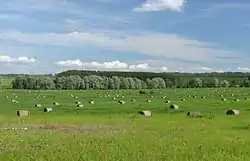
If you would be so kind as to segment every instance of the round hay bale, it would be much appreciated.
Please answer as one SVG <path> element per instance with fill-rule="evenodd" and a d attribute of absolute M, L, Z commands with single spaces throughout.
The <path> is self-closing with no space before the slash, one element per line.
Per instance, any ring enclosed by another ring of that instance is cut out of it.
<path fill-rule="evenodd" d="M 53 109 L 51 108 L 44 108 L 44 112 L 53 112 Z"/>
<path fill-rule="evenodd" d="M 139 111 L 138 114 L 144 116 L 152 116 L 152 115 L 151 111 Z"/>
<path fill-rule="evenodd" d="M 220 95 L 220 97 L 225 97 L 222 95 Z"/>
<path fill-rule="evenodd" d="M 185 101 L 184 97 L 183 99 L 182 97 L 181 101 Z"/>
<path fill-rule="evenodd" d="M 162 96 L 163 99 L 167 98 L 165 97 L 167 96 Z"/>
<path fill-rule="evenodd" d="M 78 99 L 78 96 L 74 96 L 75 99 Z"/>
<path fill-rule="evenodd" d="M 57 102 L 53 102 L 53 105 L 57 106 L 61 105 Z"/>
<path fill-rule="evenodd" d="M 94 104 L 94 101 L 89 101 L 89 104 Z"/>
<path fill-rule="evenodd" d="M 226 111 L 226 115 L 239 115 L 240 114 L 239 110 L 236 110 L 230 109 Z"/>
<path fill-rule="evenodd" d="M 135 102 L 137 100 L 133 99 L 132 98 L 131 102 Z"/>
<path fill-rule="evenodd" d="M 151 100 L 147 100 L 148 104 L 149 103 L 153 102 Z"/>
<path fill-rule="evenodd" d="M 220 100 L 225 101 L 226 101 L 226 98 L 223 98 Z"/>
<path fill-rule="evenodd" d="M 113 99 L 114 100 L 116 100 L 115 96 Z"/>
<path fill-rule="evenodd" d="M 10 97 L 6 96 L 4 97 L 7 99 Z"/>
<path fill-rule="evenodd" d="M 207 97 L 203 96 L 202 95 L 201 99 L 205 99 Z"/>
<path fill-rule="evenodd" d="M 84 105 L 82 104 L 78 104 L 77 107 L 84 107 Z"/>
<path fill-rule="evenodd" d="M 202 117 L 201 113 L 200 112 L 190 111 L 187 113 L 187 116 L 192 117 Z"/>
<path fill-rule="evenodd" d="M 35 104 L 35 107 L 42 107 L 42 105 L 40 104 Z"/>
<path fill-rule="evenodd" d="M 170 105 L 170 109 L 173 109 L 178 110 L 179 108 L 179 106 L 175 104 L 171 104 L 173 105 Z"/>
<path fill-rule="evenodd" d="M 245 98 L 245 100 L 249 100 L 249 98 Z"/>
<path fill-rule="evenodd" d="M 19 101 L 15 100 L 11 100 L 12 103 L 19 103 Z"/>
<path fill-rule="evenodd" d="M 240 100 L 238 99 L 233 100 L 237 102 Z"/>
<path fill-rule="evenodd" d="M 17 112 L 17 116 L 22 117 L 28 117 L 30 114 L 30 112 L 26 110 L 18 110 Z"/>
<path fill-rule="evenodd" d="M 121 100 L 117 102 L 120 104 L 125 104 L 125 102 Z"/>
<path fill-rule="evenodd" d="M 171 103 L 171 101 L 170 100 L 166 100 L 165 103 Z"/>
<path fill-rule="evenodd" d="M 77 104 L 83 104 L 79 101 L 74 102 Z"/>

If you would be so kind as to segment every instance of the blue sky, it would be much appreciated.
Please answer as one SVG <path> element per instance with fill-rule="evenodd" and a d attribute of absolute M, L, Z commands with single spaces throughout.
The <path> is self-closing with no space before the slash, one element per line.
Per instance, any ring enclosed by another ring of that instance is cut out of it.
<path fill-rule="evenodd" d="M 244 0 L 146 0 L 50 0 L 37 1 L 31 0 L 0 0 L 0 73 L 53 73 L 68 69 L 112 70 L 129 71 L 136 71 L 171 72 L 175 71 L 184 72 L 212 72 L 233 71 L 250 72 L 250 44 L 250 0 Z"/>

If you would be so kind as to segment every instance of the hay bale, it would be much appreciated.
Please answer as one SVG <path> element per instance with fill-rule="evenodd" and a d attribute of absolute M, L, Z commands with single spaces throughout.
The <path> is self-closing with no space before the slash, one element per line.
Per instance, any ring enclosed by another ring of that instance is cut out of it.
<path fill-rule="evenodd" d="M 240 114 L 239 110 L 236 110 L 230 109 L 226 111 L 226 115 L 239 115 Z"/>
<path fill-rule="evenodd" d="M 170 109 L 173 109 L 178 110 L 179 108 L 179 106 L 175 104 L 171 104 L 173 105 L 170 105 Z"/>
<path fill-rule="evenodd" d="M 12 103 L 19 103 L 19 101 L 15 100 L 11 100 Z"/>
<path fill-rule="evenodd" d="M 44 112 L 53 112 L 53 109 L 51 108 L 44 108 Z"/>
<path fill-rule="evenodd" d="M 125 102 L 121 100 L 119 100 L 118 103 L 121 104 L 125 104 Z"/>
<path fill-rule="evenodd" d="M 94 104 L 94 101 L 89 101 L 89 104 Z"/>
<path fill-rule="evenodd" d="M 223 101 L 226 101 L 226 99 L 224 98 L 220 99 Z"/>
<path fill-rule="evenodd" d="M 113 99 L 114 100 L 116 100 L 115 96 Z"/>
<path fill-rule="evenodd" d="M 53 105 L 57 106 L 61 105 L 57 102 L 53 102 Z"/>
<path fill-rule="evenodd" d="M 22 117 L 28 117 L 30 114 L 30 112 L 26 110 L 18 110 L 17 112 L 17 116 Z"/>
<path fill-rule="evenodd" d="M 42 105 L 40 104 L 36 104 L 35 107 L 42 107 Z"/>
<path fill-rule="evenodd" d="M 183 99 L 182 97 L 181 101 L 185 101 L 184 97 Z"/>
<path fill-rule="evenodd" d="M 207 97 L 203 96 L 202 95 L 201 99 L 205 99 Z"/>
<path fill-rule="evenodd" d="M 237 102 L 240 100 L 238 99 L 233 100 Z"/>
<path fill-rule="evenodd" d="M 74 102 L 77 104 L 83 104 L 79 101 Z"/>
<path fill-rule="evenodd" d="M 249 100 L 249 98 L 245 98 L 245 100 Z"/>
<path fill-rule="evenodd" d="M 202 117 L 201 113 L 199 112 L 189 111 L 187 114 L 187 116 L 192 117 Z"/>
<path fill-rule="evenodd" d="M 77 107 L 84 107 L 84 105 L 82 104 L 78 104 Z"/>
<path fill-rule="evenodd" d="M 132 98 L 131 102 L 135 102 L 137 100 L 133 99 Z"/>
<path fill-rule="evenodd" d="M 151 100 L 147 100 L 148 104 L 149 103 L 153 102 Z"/>
<path fill-rule="evenodd" d="M 165 103 L 171 103 L 171 101 L 170 100 L 166 100 Z"/>
<path fill-rule="evenodd" d="M 151 111 L 139 111 L 138 114 L 144 116 L 152 116 L 152 115 Z"/>

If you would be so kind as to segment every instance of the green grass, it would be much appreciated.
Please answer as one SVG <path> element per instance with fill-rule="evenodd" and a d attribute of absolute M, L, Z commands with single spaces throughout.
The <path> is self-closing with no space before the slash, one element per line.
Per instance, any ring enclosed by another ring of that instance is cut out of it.
<path fill-rule="evenodd" d="M 243 161 L 249 161 L 250 141 L 249 135 L 250 131 L 250 116 L 250 100 L 245 100 L 246 97 L 250 97 L 249 89 L 243 88 L 231 88 L 227 89 L 176 89 L 156 90 L 153 98 L 147 95 L 137 95 L 138 91 L 134 90 L 122 91 L 42 91 L 29 93 L 23 90 L 4 90 L 0 95 L 1 108 L 0 119 L 0 127 L 26 127 L 38 125 L 53 125 L 57 128 L 46 130 L 39 128 L 29 128 L 26 130 L 0 130 L 0 159 L 5 161 L 12 160 L 25 161 L 34 160 L 38 161 L 46 160 L 50 161 L 55 160 L 75 161 L 82 160 L 98 161 L 102 160 L 117 161 L 135 161 L 139 160 L 156 161 Z M 30 117 L 20 118 L 16 116 L 16 110 L 23 109 L 32 111 Z M 173 112 L 168 109 L 170 105 L 164 102 L 171 99 L 171 103 L 179 105 L 184 112 Z M 190 110 L 195 111 L 199 111 L 205 116 L 202 118 L 190 118 L 185 115 Z M 138 117 L 136 113 L 140 110 L 152 110 L 153 117 Z M 230 108 L 236 109 L 241 111 L 240 116 L 226 116 L 225 111 Z M 52 113 L 44 113 L 42 109 L 46 107 L 56 110 Z M 95 125 L 103 126 L 108 125 L 114 128 L 93 129 Z M 80 101 L 85 105 L 81 108 L 77 108 L 75 102 Z M 122 94 L 124 98 L 111 99 L 118 93 Z M 227 101 L 221 101 L 220 94 L 223 94 Z M 52 102 L 58 102 L 61 106 L 55 107 Z M 79 97 L 78 99 L 71 98 L 70 93 Z M 119 99 L 125 101 L 125 104 L 118 104 Z M 14 99 L 20 102 L 15 104 L 10 101 Z M 43 107 L 35 107 L 34 104 L 41 104 Z M 90 100 L 95 100 L 95 104 L 89 104 Z M 188 95 L 196 95 L 197 98 L 188 97 Z M 62 126 L 68 126 L 65 130 L 60 129 Z M 239 99 L 239 103 L 234 101 L 235 97 Z M 130 102 L 133 97 L 137 102 Z M 149 99 L 153 101 L 150 103 L 146 102 Z M 204 95 L 207 99 L 200 99 Z M 13 97 L 13 93 L 19 97 Z M 86 129 L 80 131 L 80 127 Z M 182 97 L 187 100 L 181 101 Z M 8 100 L 4 96 L 9 96 Z M 166 96 L 165 100 L 161 96 Z M 35 98 L 36 94 L 40 97 Z M 69 126 L 75 126 L 70 129 Z"/>

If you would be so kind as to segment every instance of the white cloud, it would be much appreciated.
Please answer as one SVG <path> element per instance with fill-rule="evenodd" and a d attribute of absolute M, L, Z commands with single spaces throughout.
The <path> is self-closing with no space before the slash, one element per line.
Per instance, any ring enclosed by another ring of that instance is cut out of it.
<path fill-rule="evenodd" d="M 202 67 L 201 69 L 205 71 L 212 71 L 214 69 L 206 67 Z"/>
<path fill-rule="evenodd" d="M 241 72 L 250 72 L 250 68 L 244 67 L 237 67 L 237 70 Z"/>
<path fill-rule="evenodd" d="M 182 11 L 186 3 L 186 0 L 145 0 L 147 1 L 140 6 L 141 7 L 135 8 L 134 7 L 134 11 L 141 12 L 148 12 L 153 11 L 155 12 L 160 11 L 164 11 L 168 10 L 180 12 Z"/>
<path fill-rule="evenodd" d="M 13 40 L 26 43 L 47 45 L 62 46 L 81 47 L 79 48 L 89 47 L 90 45 L 97 46 L 105 48 L 109 50 L 120 52 L 130 52 L 148 55 L 151 56 L 163 56 L 167 58 L 174 58 L 186 60 L 213 61 L 219 56 L 221 60 L 221 58 L 233 58 L 240 57 L 240 53 L 233 51 L 229 51 L 220 49 L 218 44 L 208 43 L 186 38 L 178 35 L 173 34 L 153 33 L 152 32 L 146 33 L 139 33 L 135 34 L 125 33 L 120 33 L 109 31 L 101 33 L 80 32 L 62 33 L 46 33 L 36 34 L 17 32 L 8 32 L 0 34 L 3 39 L 9 40 Z"/>
<path fill-rule="evenodd" d="M 0 55 L 0 63 L 8 63 L 23 64 L 32 64 L 36 62 L 37 61 L 33 58 L 29 58 L 24 56 L 20 57 L 15 57 L 17 58 L 3 55 Z"/>
<path fill-rule="evenodd" d="M 68 60 L 64 61 L 59 61 L 55 62 L 55 64 L 61 67 L 63 67 L 75 69 L 97 70 L 116 71 L 135 71 L 154 72 L 167 72 L 168 68 L 164 66 L 157 67 L 151 66 L 147 63 L 141 64 L 131 64 L 131 65 L 124 62 L 118 61 L 119 60 L 113 61 L 100 63 L 98 62 L 84 62 L 80 60 Z"/>

